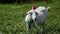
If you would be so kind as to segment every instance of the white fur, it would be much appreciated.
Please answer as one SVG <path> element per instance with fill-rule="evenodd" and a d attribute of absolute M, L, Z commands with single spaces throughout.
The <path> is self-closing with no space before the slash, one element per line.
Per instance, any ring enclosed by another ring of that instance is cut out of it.
<path fill-rule="evenodd" d="M 45 24 L 45 22 L 47 17 L 48 9 L 51 7 L 44 8 L 46 7 L 41 6 L 37 8 L 38 9 L 28 11 L 27 14 L 29 15 L 26 15 L 25 22 L 29 23 L 29 19 L 30 21 L 32 19 L 34 22 L 34 24 L 36 28 L 36 33 L 38 30 L 38 24 L 44 24 Z M 43 25 L 42 26 L 42 32 L 41 30 L 42 34 L 44 29 L 43 26 Z M 33 13 L 31 15 L 28 13 Z M 39 14 L 34 13 L 37 12 Z M 36 17 L 36 21 L 34 21 L 35 19 Z"/>

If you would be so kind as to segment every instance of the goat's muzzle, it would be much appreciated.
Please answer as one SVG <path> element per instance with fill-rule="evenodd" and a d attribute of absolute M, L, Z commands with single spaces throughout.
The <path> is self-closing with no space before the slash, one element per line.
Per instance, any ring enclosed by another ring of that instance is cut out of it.
<path fill-rule="evenodd" d="M 37 19 L 35 18 L 32 20 L 37 21 Z"/>

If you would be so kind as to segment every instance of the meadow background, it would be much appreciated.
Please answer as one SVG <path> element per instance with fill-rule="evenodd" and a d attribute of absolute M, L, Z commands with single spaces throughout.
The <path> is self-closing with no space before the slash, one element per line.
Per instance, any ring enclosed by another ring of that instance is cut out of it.
<path fill-rule="evenodd" d="M 45 27 L 45 34 L 60 34 L 60 0 L 51 0 L 53 1 L 49 0 L 50 1 L 40 1 L 28 2 L 22 3 L 24 2 L 18 3 L 20 2 L 16 3 L 2 3 L 4 2 L 0 3 L 0 34 L 26 34 L 26 23 L 24 21 L 27 11 L 29 11 L 30 10 L 32 5 L 35 4 L 36 8 L 40 6 L 46 6 L 44 7 L 50 6 L 50 12 L 49 10 L 48 14 Z M 35 30 L 34 32 L 34 28 L 33 27 L 31 31 L 32 33 L 30 34 L 34 34 Z M 25 0 L 25 1 L 26 1 L 27 0 Z M 0 2 L 1 2 L 1 1 L 0 0 Z M 39 31 L 40 33 L 40 30 Z"/>

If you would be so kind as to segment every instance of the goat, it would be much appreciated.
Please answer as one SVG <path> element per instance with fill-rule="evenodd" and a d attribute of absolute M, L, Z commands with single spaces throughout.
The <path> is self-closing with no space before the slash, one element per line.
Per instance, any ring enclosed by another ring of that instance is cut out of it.
<path fill-rule="evenodd" d="M 38 25 L 42 24 L 40 25 L 42 26 L 41 33 L 42 34 L 44 33 L 45 22 L 46 20 L 49 7 L 45 8 L 44 6 L 41 6 L 36 9 L 35 10 L 35 6 L 32 6 L 32 10 L 28 11 L 27 14 L 25 18 L 25 22 L 27 23 L 27 29 L 28 27 L 27 32 L 29 34 L 30 34 L 31 24 L 33 24 L 36 29 L 36 34 L 38 34 Z"/>

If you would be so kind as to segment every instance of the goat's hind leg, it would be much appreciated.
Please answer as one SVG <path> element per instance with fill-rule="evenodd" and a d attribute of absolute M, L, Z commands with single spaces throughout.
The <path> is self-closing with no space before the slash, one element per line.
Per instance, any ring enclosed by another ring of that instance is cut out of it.
<path fill-rule="evenodd" d="M 41 27 L 42 27 L 41 30 L 41 34 L 45 34 L 44 31 L 45 24 L 42 24 Z"/>

